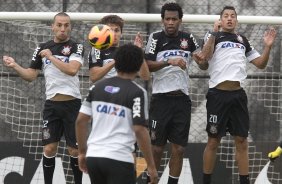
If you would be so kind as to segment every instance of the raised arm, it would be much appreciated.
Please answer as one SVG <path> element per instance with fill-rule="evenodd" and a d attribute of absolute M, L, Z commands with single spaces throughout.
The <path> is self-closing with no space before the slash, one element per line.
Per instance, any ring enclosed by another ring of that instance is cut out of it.
<path fill-rule="evenodd" d="M 24 68 L 20 66 L 20 65 L 16 63 L 15 59 L 9 56 L 3 56 L 3 61 L 4 65 L 15 70 L 17 72 L 19 76 L 25 80 L 30 82 L 36 79 L 39 73 L 39 71 L 35 69 L 29 68 Z"/>
<path fill-rule="evenodd" d="M 145 63 L 145 59 L 141 66 L 140 71 L 139 70 L 138 74 L 142 80 L 149 80 L 150 78 L 150 72 L 146 62 Z M 140 33 L 139 31 L 136 36 L 134 41 L 134 45 L 139 46 L 137 47 L 143 48 L 143 38 Z"/>
<path fill-rule="evenodd" d="M 141 79 L 145 81 L 150 80 L 150 72 L 147 64 L 145 60 L 144 60 L 140 68 L 140 71 L 138 73 Z"/>
<path fill-rule="evenodd" d="M 198 65 L 200 69 L 205 70 L 209 68 L 208 60 L 211 59 L 214 51 L 215 39 L 216 35 L 220 29 L 221 25 L 221 22 L 218 20 L 214 22 L 213 32 L 212 32 L 207 35 L 207 42 L 206 42 L 201 50 L 201 51 L 193 53 L 192 57 Z"/>
<path fill-rule="evenodd" d="M 275 40 L 277 32 L 276 31 L 274 27 L 270 27 L 264 34 L 264 48 L 263 52 L 261 56 L 253 60 L 252 61 L 252 62 L 256 67 L 260 69 L 264 69 L 266 66 L 268 62 L 269 57 L 271 49 L 272 46 Z"/>

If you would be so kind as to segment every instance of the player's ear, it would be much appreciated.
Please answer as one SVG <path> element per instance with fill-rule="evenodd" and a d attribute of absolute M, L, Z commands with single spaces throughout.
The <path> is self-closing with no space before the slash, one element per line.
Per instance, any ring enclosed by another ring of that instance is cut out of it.
<path fill-rule="evenodd" d="M 221 19 L 219 19 L 218 22 L 218 28 L 219 30 L 222 26 L 221 23 L 222 25 Z"/>
<path fill-rule="evenodd" d="M 52 31 L 54 31 L 54 23 L 52 23 L 51 28 Z"/>

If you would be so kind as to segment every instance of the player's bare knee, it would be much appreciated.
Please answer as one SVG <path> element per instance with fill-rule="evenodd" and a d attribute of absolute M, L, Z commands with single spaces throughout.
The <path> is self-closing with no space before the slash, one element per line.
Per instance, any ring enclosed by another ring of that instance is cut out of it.
<path fill-rule="evenodd" d="M 164 149 L 164 146 L 152 146 L 152 149 L 155 154 L 162 154 Z"/>
<path fill-rule="evenodd" d="M 206 144 L 206 149 L 212 150 L 213 151 L 217 150 L 218 147 L 220 143 L 220 139 L 213 138 L 209 138 L 207 145 Z"/>
<path fill-rule="evenodd" d="M 48 144 L 44 146 L 44 154 L 49 157 L 52 157 L 56 155 L 57 151 L 57 144 Z"/>
<path fill-rule="evenodd" d="M 211 144 L 207 144 L 206 149 L 213 151 L 216 151 L 218 147 L 218 144 L 210 143 Z"/>
<path fill-rule="evenodd" d="M 180 155 L 184 155 L 185 149 L 184 147 L 179 145 L 173 144 L 172 145 L 172 154 L 176 154 L 180 156 Z"/>
<path fill-rule="evenodd" d="M 235 140 L 236 150 L 239 151 L 246 151 L 248 148 L 248 143 L 246 138 L 240 137 L 236 137 Z"/>

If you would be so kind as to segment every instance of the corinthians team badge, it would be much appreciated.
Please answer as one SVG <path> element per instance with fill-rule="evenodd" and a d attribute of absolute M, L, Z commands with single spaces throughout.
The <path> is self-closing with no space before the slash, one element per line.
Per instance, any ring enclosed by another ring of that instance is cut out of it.
<path fill-rule="evenodd" d="M 188 47 L 188 40 L 186 39 L 180 39 L 181 42 L 180 47 L 183 49 L 187 49 Z"/>
<path fill-rule="evenodd" d="M 215 134 L 218 132 L 217 127 L 217 125 L 211 125 L 210 128 L 210 133 Z"/>
<path fill-rule="evenodd" d="M 49 139 L 50 137 L 50 132 L 49 128 L 44 128 L 43 131 L 42 136 L 43 134 L 43 139 Z"/>
<path fill-rule="evenodd" d="M 64 46 L 63 51 L 62 49 L 62 54 L 67 55 L 69 55 L 71 50 L 71 47 L 69 46 Z"/>
<path fill-rule="evenodd" d="M 154 140 L 156 139 L 155 131 L 151 131 L 151 139 Z"/>

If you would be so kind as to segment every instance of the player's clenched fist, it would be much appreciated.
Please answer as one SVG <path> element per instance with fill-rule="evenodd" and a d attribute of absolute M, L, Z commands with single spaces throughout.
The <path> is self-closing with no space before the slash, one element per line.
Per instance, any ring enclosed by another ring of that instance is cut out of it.
<path fill-rule="evenodd" d="M 42 50 L 39 54 L 43 59 L 45 56 L 48 60 L 51 55 L 52 57 L 52 51 L 51 53 L 50 49 L 46 49 Z"/>
<path fill-rule="evenodd" d="M 3 56 L 3 61 L 4 65 L 12 68 L 16 66 L 15 60 L 11 57 L 7 56 Z"/>

